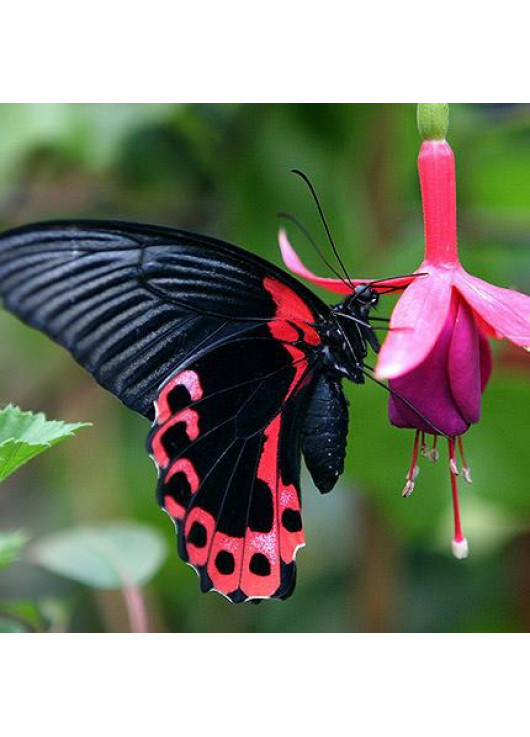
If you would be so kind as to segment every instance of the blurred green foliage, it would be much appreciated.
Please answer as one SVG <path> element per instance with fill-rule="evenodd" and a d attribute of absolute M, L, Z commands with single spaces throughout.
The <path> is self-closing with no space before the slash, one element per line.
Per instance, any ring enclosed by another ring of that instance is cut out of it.
<path fill-rule="evenodd" d="M 96 527 L 79 527 L 50 535 L 38 542 L 31 550 L 31 560 L 53 572 L 92 587 L 100 589 L 119 590 L 131 585 L 140 586 L 148 582 L 160 567 L 166 555 L 165 545 L 157 533 L 142 525 L 127 523 L 115 523 Z"/>
<path fill-rule="evenodd" d="M 473 555 L 464 563 L 450 558 L 450 503 L 447 467 L 423 464 L 414 497 L 405 501 L 399 496 L 410 457 L 412 435 L 390 427 L 386 420 L 387 395 L 377 386 L 349 387 L 351 430 L 346 474 L 333 494 L 322 498 L 304 477 L 304 502 L 308 547 L 299 554 L 299 586 L 289 602 L 233 607 L 218 596 L 199 594 L 195 573 L 177 559 L 173 527 L 155 503 L 156 472 L 143 449 L 148 426 L 93 383 L 61 349 L 1 312 L 1 402 L 35 408 L 71 421 L 81 418 L 94 422 L 95 429 L 24 469 L 0 488 L 2 529 L 24 528 L 34 539 L 79 524 L 103 524 L 120 518 L 155 527 L 172 551 L 146 593 L 153 628 L 165 631 L 527 631 L 530 625 L 530 498 L 527 444 L 530 385 L 525 354 L 498 344 L 494 377 L 484 401 L 483 421 L 469 433 L 466 450 L 473 469 L 475 485 L 462 490 L 464 519 Z M 322 198 L 336 240 L 353 275 L 376 277 L 410 272 L 422 258 L 422 220 L 416 165 L 419 143 L 414 105 L 366 104 L 332 105 L 0 104 L 0 221 L 4 228 L 40 219 L 92 217 L 140 220 L 185 227 L 229 240 L 280 264 L 276 240 L 279 210 L 295 213 L 324 244 L 321 227 L 306 190 L 288 171 L 296 166 L 310 174 Z M 462 262 L 474 273 L 497 284 L 530 291 L 530 107 L 526 105 L 453 105 L 449 138 L 457 155 Z M 23 560 L 0 575 L 0 602 L 49 599 L 71 603 L 71 631 L 127 631 L 127 615 L 119 594 L 99 593 L 45 573 Z M 319 274 L 324 271 L 305 241 L 292 232 L 296 248 Z"/>
<path fill-rule="evenodd" d="M 0 532 L 0 570 L 9 566 L 19 559 L 21 552 L 28 540 L 27 536 L 21 531 Z"/>

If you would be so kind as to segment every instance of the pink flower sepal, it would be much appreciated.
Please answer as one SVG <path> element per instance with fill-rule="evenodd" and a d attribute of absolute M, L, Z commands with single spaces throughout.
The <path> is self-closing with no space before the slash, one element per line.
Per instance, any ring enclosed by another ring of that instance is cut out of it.
<path fill-rule="evenodd" d="M 343 295 L 350 295 L 355 287 L 373 283 L 373 290 L 379 293 L 383 293 L 389 290 L 404 290 L 415 278 L 411 276 L 403 276 L 381 280 L 363 279 L 356 279 L 342 280 L 333 278 L 319 277 L 309 270 L 303 263 L 290 243 L 285 230 L 281 229 L 279 233 L 279 244 L 283 260 L 287 268 L 293 273 L 333 293 Z"/>

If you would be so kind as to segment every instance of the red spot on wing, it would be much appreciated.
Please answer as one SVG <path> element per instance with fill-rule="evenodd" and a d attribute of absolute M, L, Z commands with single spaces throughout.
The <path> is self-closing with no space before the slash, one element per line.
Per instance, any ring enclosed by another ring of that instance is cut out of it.
<path fill-rule="evenodd" d="M 151 450 L 157 465 L 161 469 L 165 469 L 169 462 L 169 458 L 167 453 L 161 441 L 162 437 L 162 433 L 160 429 L 159 429 L 152 438 L 151 443 Z"/>
<path fill-rule="evenodd" d="M 302 331 L 305 341 L 312 345 L 318 345 L 321 341 L 320 335 L 313 326 L 316 318 L 309 307 L 300 296 L 280 281 L 270 277 L 265 277 L 263 284 L 265 289 L 272 295 L 276 308 L 275 319 L 267 323 L 273 336 L 279 340 L 289 342 L 296 340 L 299 332 L 289 323 L 294 323 Z"/>
<path fill-rule="evenodd" d="M 168 423 L 167 428 L 182 422 L 186 424 L 186 433 L 191 441 L 196 440 L 200 433 L 199 428 L 199 417 L 197 411 L 190 409 L 185 409 L 176 414 L 174 418 Z"/>
<path fill-rule="evenodd" d="M 200 485 L 200 481 L 197 473 L 192 463 L 187 459 L 178 459 L 168 471 L 163 483 L 168 484 L 175 475 L 181 473 L 185 475 L 190 486 L 191 494 L 195 495 Z M 182 521 L 186 515 L 187 509 L 180 504 L 170 495 L 164 496 L 164 509 L 175 519 Z"/>
<path fill-rule="evenodd" d="M 186 512 L 183 506 L 179 504 L 169 495 L 164 498 L 164 507 L 165 509 L 171 517 L 180 521 L 184 519 Z"/>
<path fill-rule="evenodd" d="M 192 494 L 196 493 L 199 487 L 200 483 L 198 475 L 192 463 L 187 459 L 179 459 L 173 464 L 168 473 L 165 480 L 166 483 L 170 481 L 172 477 L 178 473 L 184 473 L 186 476 L 190 485 Z"/>
<path fill-rule="evenodd" d="M 215 530 L 216 522 L 213 516 L 200 508 L 196 507 L 191 510 L 187 516 L 184 527 L 184 531 L 186 542 L 186 548 L 190 563 L 196 567 L 201 567 L 206 565 L 213 536 Z M 204 529 L 204 544 L 198 544 L 190 539 L 193 530 L 195 525 Z"/>
<path fill-rule="evenodd" d="M 238 589 L 243 561 L 244 539 L 232 537 L 217 531 L 214 535 L 208 559 L 207 572 L 216 590 L 226 595 L 234 592 Z M 224 566 L 220 565 L 221 556 L 224 556 Z"/>
<path fill-rule="evenodd" d="M 281 486 L 279 497 L 279 517 L 282 522 L 280 529 L 280 550 L 282 559 L 287 563 L 291 563 L 294 560 L 297 550 L 305 545 L 305 537 L 303 529 L 294 532 L 287 530 L 283 523 L 284 515 L 285 511 L 301 515 L 301 509 L 299 497 L 293 484 L 288 486 Z"/>
<path fill-rule="evenodd" d="M 160 427 L 153 437 L 152 442 L 152 447 L 155 459 L 160 468 L 166 468 L 170 460 L 162 441 L 163 437 L 171 428 L 180 423 L 186 424 L 186 434 L 191 441 L 196 440 L 200 434 L 198 413 L 194 410 L 190 409 L 186 409 L 179 412 Z"/>
<path fill-rule="evenodd" d="M 171 409 L 169 403 L 169 396 L 173 390 L 180 386 L 184 386 L 190 396 L 191 402 L 195 402 L 199 400 L 203 397 L 203 390 L 197 373 L 190 370 L 186 370 L 171 378 L 164 386 L 156 403 L 158 423 L 162 425 L 170 419 L 171 415 Z"/>

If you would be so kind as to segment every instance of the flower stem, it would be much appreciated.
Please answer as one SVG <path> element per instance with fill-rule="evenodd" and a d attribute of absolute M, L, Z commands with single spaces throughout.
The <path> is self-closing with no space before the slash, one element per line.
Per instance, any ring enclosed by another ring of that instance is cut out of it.
<path fill-rule="evenodd" d="M 126 606 L 129 619 L 131 632 L 136 633 L 147 633 L 149 630 L 147 612 L 143 595 L 139 588 L 134 585 L 129 585 L 122 590 Z"/>

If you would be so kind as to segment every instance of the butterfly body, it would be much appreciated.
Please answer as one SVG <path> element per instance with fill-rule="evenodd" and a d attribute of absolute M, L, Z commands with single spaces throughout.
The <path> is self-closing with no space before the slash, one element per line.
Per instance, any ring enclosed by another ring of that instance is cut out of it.
<path fill-rule="evenodd" d="M 147 447 L 158 469 L 158 502 L 177 526 L 179 555 L 198 571 L 203 591 L 214 589 L 235 602 L 267 598 L 287 598 L 295 587 L 297 550 L 305 544 L 301 513 L 300 470 L 302 452 L 316 486 L 324 493 L 330 491 L 343 471 L 349 415 L 341 384 L 344 377 L 358 384 L 364 381 L 363 365 L 369 346 L 378 350 L 378 341 L 368 319 L 378 297 L 368 286 L 356 287 L 341 305 L 330 308 L 297 281 L 269 263 L 229 244 L 175 229 L 126 223 L 83 221 L 29 226 L 0 235 L 0 294 L 8 310 L 60 343 L 104 386 L 128 406 L 153 421 Z"/>

